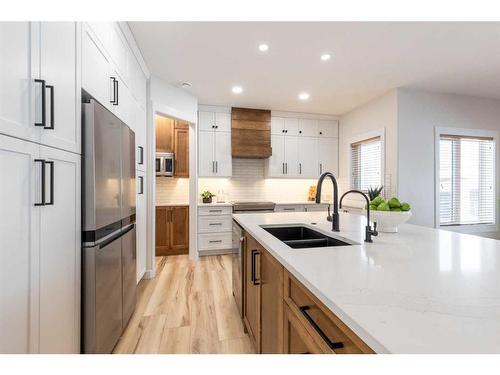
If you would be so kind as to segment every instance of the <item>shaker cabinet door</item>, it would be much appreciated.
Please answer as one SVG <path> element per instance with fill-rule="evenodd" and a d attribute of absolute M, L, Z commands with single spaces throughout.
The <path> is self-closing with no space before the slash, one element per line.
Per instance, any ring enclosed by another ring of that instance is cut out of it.
<path fill-rule="evenodd" d="M 40 353 L 80 353 L 80 250 L 81 244 L 80 171 L 80 155 L 43 146 L 40 151 L 40 158 L 46 161 L 46 176 L 45 187 L 47 204 L 40 209 L 40 304 Z"/>
<path fill-rule="evenodd" d="M 210 177 L 215 176 L 215 133 L 212 131 L 199 131 L 199 146 L 198 165 L 199 173 L 198 171 L 200 177 Z"/>

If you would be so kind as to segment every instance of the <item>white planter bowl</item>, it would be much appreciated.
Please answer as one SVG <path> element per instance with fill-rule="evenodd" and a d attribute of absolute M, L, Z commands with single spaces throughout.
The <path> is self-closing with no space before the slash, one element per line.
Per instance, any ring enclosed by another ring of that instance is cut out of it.
<path fill-rule="evenodd" d="M 397 233 L 399 225 L 409 220 L 412 215 L 411 211 L 404 211 L 400 212 L 390 211 L 370 211 L 370 220 L 377 223 L 377 231 L 387 233 Z M 366 216 L 366 209 L 364 209 L 365 213 Z"/>

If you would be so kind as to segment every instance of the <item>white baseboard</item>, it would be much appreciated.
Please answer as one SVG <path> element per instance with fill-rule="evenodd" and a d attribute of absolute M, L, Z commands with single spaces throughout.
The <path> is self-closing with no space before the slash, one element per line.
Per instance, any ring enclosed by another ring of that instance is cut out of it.
<path fill-rule="evenodd" d="M 155 272 L 152 270 L 147 270 L 144 272 L 143 279 L 153 279 L 155 276 Z"/>

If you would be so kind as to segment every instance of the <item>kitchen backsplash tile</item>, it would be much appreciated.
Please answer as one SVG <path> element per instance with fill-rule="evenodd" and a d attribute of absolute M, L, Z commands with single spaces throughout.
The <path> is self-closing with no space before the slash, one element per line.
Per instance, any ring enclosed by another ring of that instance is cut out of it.
<path fill-rule="evenodd" d="M 189 178 L 156 177 L 156 205 L 162 205 L 167 204 L 178 203 L 185 204 L 189 202 Z"/>
<path fill-rule="evenodd" d="M 307 200 L 309 187 L 316 184 L 317 180 L 313 179 L 293 179 L 265 178 L 265 159 L 253 159 L 233 158 L 232 165 L 233 176 L 230 178 L 200 178 L 198 182 L 199 192 L 209 190 L 216 194 L 223 190 L 228 200 L 233 201 L 260 200 L 268 200 L 278 202 L 299 202 Z M 322 199 L 331 199 L 331 188 L 326 182 Z"/>

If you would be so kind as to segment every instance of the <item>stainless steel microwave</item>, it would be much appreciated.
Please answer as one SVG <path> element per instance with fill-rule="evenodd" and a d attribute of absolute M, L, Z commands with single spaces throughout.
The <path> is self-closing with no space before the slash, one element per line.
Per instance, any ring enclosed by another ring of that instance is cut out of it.
<path fill-rule="evenodd" d="M 156 176 L 174 176 L 174 153 L 156 153 L 155 165 L 156 171 Z"/>

